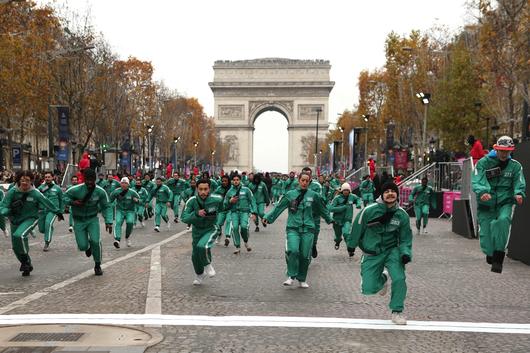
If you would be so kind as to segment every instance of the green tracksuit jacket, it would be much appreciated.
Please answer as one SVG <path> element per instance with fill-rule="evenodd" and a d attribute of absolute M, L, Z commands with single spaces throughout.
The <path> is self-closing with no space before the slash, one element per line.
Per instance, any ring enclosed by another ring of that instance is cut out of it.
<path fill-rule="evenodd" d="M 141 198 L 139 194 L 131 188 L 124 190 L 120 187 L 111 193 L 110 200 L 112 202 L 116 201 L 116 224 L 114 228 L 114 234 L 115 240 L 120 241 L 122 232 L 122 225 L 125 220 L 126 226 L 126 238 L 128 239 L 132 233 L 134 224 L 136 220 L 136 208 L 139 203 Z"/>
<path fill-rule="evenodd" d="M 63 192 L 59 186 L 52 182 L 52 184 L 47 186 L 46 182 L 39 186 L 38 190 L 60 210 L 63 212 L 65 208 L 63 198 L 64 200 Z M 39 231 L 44 234 L 44 238 L 45 242 L 50 243 L 52 239 L 53 235 L 53 225 L 57 216 L 52 212 L 45 210 L 41 210 L 39 217 Z"/>
<path fill-rule="evenodd" d="M 373 181 L 369 179 L 365 180 L 363 180 L 359 186 L 362 200 L 365 202 L 365 205 L 374 201 L 374 190 L 375 192 Z"/>

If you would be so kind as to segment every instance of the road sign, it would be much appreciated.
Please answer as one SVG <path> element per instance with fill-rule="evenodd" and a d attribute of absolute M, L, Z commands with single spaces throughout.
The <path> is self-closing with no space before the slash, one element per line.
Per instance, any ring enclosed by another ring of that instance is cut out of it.
<path fill-rule="evenodd" d="M 16 167 L 21 167 L 22 161 L 22 151 L 21 146 L 13 146 L 12 148 L 12 152 L 13 166 Z"/>

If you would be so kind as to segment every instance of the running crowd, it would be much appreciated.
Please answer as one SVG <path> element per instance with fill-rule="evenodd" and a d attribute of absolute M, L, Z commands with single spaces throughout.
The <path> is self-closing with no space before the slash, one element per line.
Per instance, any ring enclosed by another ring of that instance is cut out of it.
<path fill-rule="evenodd" d="M 335 250 L 339 250 L 343 240 L 349 257 L 353 257 L 357 248 L 362 250 L 361 271 L 362 293 L 386 295 L 391 281 L 390 307 L 392 323 L 407 324 L 403 312 L 407 289 L 405 271 L 407 264 L 412 261 L 412 232 L 408 213 L 399 206 L 399 187 L 390 177 L 377 190 L 370 175 L 364 176 L 356 194 L 349 183 L 336 176 L 313 178 L 311 167 L 305 167 L 297 174 L 264 176 L 260 173 L 233 172 L 229 175 L 211 176 L 206 172 L 183 179 L 176 170 L 166 181 L 163 177 L 152 178 L 151 174 L 133 177 L 97 174 L 92 168 L 84 168 L 81 176 L 73 176 L 65 192 L 58 186 L 52 172 L 45 172 L 42 184 L 35 188 L 35 175 L 28 171 L 19 171 L 6 193 L 0 192 L 0 229 L 9 237 L 4 217 L 8 217 L 13 250 L 20 264 L 21 276 L 29 276 L 33 268 L 29 251 L 28 237 L 36 226 L 44 236 L 44 251 L 49 251 L 52 242 L 55 220 L 64 220 L 63 212 L 69 208 L 69 231 L 74 233 L 78 249 L 93 258 L 95 275 L 101 276 L 102 249 L 98 213 L 103 216 L 106 231 L 113 235 L 113 245 L 118 250 L 121 246 L 123 222 L 125 225 L 125 245 L 131 247 L 134 227 L 145 227 L 147 220 L 154 217 L 154 231 L 159 232 L 163 220 L 169 230 L 172 223 L 185 222 L 192 235 L 192 262 L 196 276 L 192 285 L 201 285 L 206 278 L 215 276 L 211 249 L 223 239 L 225 248 L 233 243 L 235 256 L 240 254 L 242 241 L 246 252 L 252 251 L 249 241 L 249 230 L 252 223 L 256 232 L 272 223 L 287 209 L 285 258 L 287 267 L 284 286 L 291 286 L 297 281 L 300 288 L 308 288 L 307 276 L 311 261 L 318 257 L 318 241 L 321 220 L 333 225 Z M 515 148 L 511 138 L 504 136 L 499 139 L 493 151 L 478 161 L 472 180 L 479 204 L 480 245 L 493 272 L 501 272 L 509 235 L 513 206 L 522 204 L 526 187 L 521 165 L 509 155 Z M 408 201 L 414 205 L 417 233 L 425 232 L 430 208 L 435 206 L 434 191 L 426 177 L 412 192 Z M 171 221 L 168 209 L 174 214 Z M 354 214 L 354 208 L 362 210 Z"/>

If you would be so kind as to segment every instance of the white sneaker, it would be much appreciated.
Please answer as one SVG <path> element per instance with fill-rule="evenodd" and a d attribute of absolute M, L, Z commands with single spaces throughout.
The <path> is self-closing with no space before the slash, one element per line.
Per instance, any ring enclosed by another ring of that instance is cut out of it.
<path fill-rule="evenodd" d="M 188 225 L 186 229 L 186 230 L 190 230 L 190 225 Z"/>
<path fill-rule="evenodd" d="M 7 230 L 3 230 L 3 234 L 6 238 L 9 237 L 9 234 Z"/>
<path fill-rule="evenodd" d="M 171 228 L 171 224 L 169 221 L 167 224 L 167 230 L 170 230 Z"/>
<path fill-rule="evenodd" d="M 73 227 L 71 226 L 70 225 L 68 229 L 71 234 L 73 231 Z"/>
<path fill-rule="evenodd" d="M 309 286 L 307 282 L 303 281 L 299 282 L 299 287 L 302 288 L 309 288 Z"/>
<path fill-rule="evenodd" d="M 160 232 L 160 230 L 159 226 L 155 226 L 154 230 L 157 232 Z"/>
<path fill-rule="evenodd" d="M 423 228 L 423 234 L 428 234 L 428 232 L 426 228 Z"/>
<path fill-rule="evenodd" d="M 389 278 L 389 274 L 387 270 L 388 269 L 384 269 L 382 274 L 386 277 L 386 279 L 385 283 L 383 287 L 379 292 L 379 295 L 384 296 L 387 294 L 388 290 L 388 284 L 390 279 Z"/>
<path fill-rule="evenodd" d="M 113 244 L 116 249 L 120 249 L 120 242 L 116 240 L 113 242 Z"/>
<path fill-rule="evenodd" d="M 132 243 L 130 239 L 128 238 L 127 237 L 126 242 L 127 247 L 131 247 L 132 245 Z"/>
<path fill-rule="evenodd" d="M 145 226 L 145 224 L 142 220 L 141 225 L 141 227 L 144 228 Z"/>
<path fill-rule="evenodd" d="M 208 264 L 204 269 L 204 273 L 206 273 L 210 278 L 215 276 L 216 274 L 216 272 L 213 267 L 212 264 Z"/>
<path fill-rule="evenodd" d="M 215 244 L 218 245 L 219 245 L 220 241 L 220 237 L 217 237 L 215 241 Z"/>
<path fill-rule="evenodd" d="M 286 281 L 283 282 L 283 285 L 286 286 L 291 286 L 293 284 L 294 280 L 292 278 L 288 277 Z"/>
<path fill-rule="evenodd" d="M 205 275 L 204 273 L 200 275 L 196 275 L 196 279 L 193 281 L 193 285 L 201 285 L 204 279 L 205 279 Z"/>
<path fill-rule="evenodd" d="M 407 322 L 406 318 L 402 312 L 393 312 L 391 318 L 391 320 L 394 324 L 399 325 L 406 325 L 407 323 Z"/>

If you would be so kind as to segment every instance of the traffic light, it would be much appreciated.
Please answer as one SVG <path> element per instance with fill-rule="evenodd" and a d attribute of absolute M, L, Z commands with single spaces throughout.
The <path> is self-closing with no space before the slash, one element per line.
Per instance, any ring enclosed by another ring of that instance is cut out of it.
<path fill-rule="evenodd" d="M 106 152 L 108 149 L 108 145 L 106 144 L 102 144 L 101 146 L 101 150 L 104 152 Z"/>

